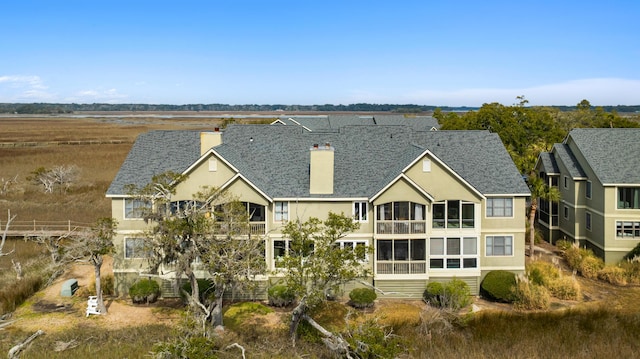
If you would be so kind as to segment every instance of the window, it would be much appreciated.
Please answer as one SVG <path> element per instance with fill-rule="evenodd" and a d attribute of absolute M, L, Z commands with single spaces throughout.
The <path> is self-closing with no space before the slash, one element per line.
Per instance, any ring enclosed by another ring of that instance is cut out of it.
<path fill-rule="evenodd" d="M 127 259 L 142 258 L 146 258 L 148 254 L 148 250 L 145 247 L 145 240 L 142 238 L 125 238 L 125 258 Z"/>
<path fill-rule="evenodd" d="M 145 214 L 151 207 L 151 205 L 149 201 L 137 199 L 125 199 L 124 204 L 125 208 L 124 219 L 141 219 Z"/>
<path fill-rule="evenodd" d="M 565 219 L 569 219 L 569 208 L 567 206 L 563 206 L 564 218 Z"/>
<path fill-rule="evenodd" d="M 368 203 L 363 201 L 361 202 L 354 202 L 353 211 L 353 216 L 355 221 L 360 222 L 365 222 L 367 221 L 368 211 Z"/>
<path fill-rule="evenodd" d="M 283 221 L 287 221 L 289 217 L 288 214 L 288 202 L 275 202 L 275 206 L 274 204 L 275 210 L 275 221 L 279 222 Z"/>
<path fill-rule="evenodd" d="M 486 198 L 486 217 L 513 217 L 513 198 Z"/>
<path fill-rule="evenodd" d="M 585 214 L 585 226 L 587 230 L 591 230 L 592 226 L 592 218 L 591 213 L 587 212 Z"/>
<path fill-rule="evenodd" d="M 591 181 L 587 181 L 586 184 L 585 194 L 586 198 L 591 199 L 592 197 L 592 183 Z"/>
<path fill-rule="evenodd" d="M 352 249 L 355 251 L 357 258 L 361 261 L 365 261 L 368 259 L 367 250 L 367 241 L 353 241 L 343 240 L 336 243 L 341 249 L 348 248 Z"/>
<path fill-rule="evenodd" d="M 566 176 L 563 177 L 563 183 L 564 181 L 563 185 L 565 189 L 568 189 L 568 177 Z"/>
<path fill-rule="evenodd" d="M 397 239 L 393 240 L 376 240 L 377 260 L 377 270 L 378 274 L 422 274 L 426 273 L 426 239 Z"/>
<path fill-rule="evenodd" d="M 640 238 L 640 221 L 616 221 L 616 236 L 623 238 Z"/>
<path fill-rule="evenodd" d="M 446 269 L 477 268 L 477 260 L 478 254 L 476 237 L 466 237 L 462 238 L 456 237 L 450 237 L 446 238 L 430 238 L 430 268 L 435 269 Z"/>
<path fill-rule="evenodd" d="M 618 187 L 618 209 L 640 209 L 640 188 L 628 187 Z"/>
<path fill-rule="evenodd" d="M 274 268 L 278 268 L 282 267 L 282 261 L 287 254 L 288 252 L 288 245 L 289 241 L 285 240 L 274 240 L 273 243 L 273 250 Z"/>
<path fill-rule="evenodd" d="M 513 236 L 486 236 L 486 256 L 513 256 Z"/>
<path fill-rule="evenodd" d="M 472 203 L 467 203 L 457 200 L 450 200 L 443 203 L 434 203 L 433 206 L 432 222 L 433 228 L 474 228 L 475 212 L 475 205 Z"/>

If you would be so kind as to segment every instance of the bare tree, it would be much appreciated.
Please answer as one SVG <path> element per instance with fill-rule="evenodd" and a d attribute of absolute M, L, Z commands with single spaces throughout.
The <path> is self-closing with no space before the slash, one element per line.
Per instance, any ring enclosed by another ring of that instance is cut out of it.
<path fill-rule="evenodd" d="M 112 240 L 115 234 L 117 223 L 113 218 L 100 218 L 91 229 L 77 233 L 77 235 L 70 237 L 71 242 L 65 254 L 67 261 L 87 260 L 94 267 L 95 281 L 95 287 L 99 313 L 107 314 L 107 309 L 104 303 L 101 282 L 101 268 L 104 259 L 103 256 L 112 253 L 114 249 Z"/>
<path fill-rule="evenodd" d="M 78 180 L 80 171 L 76 165 L 59 165 L 49 169 L 41 167 L 31 172 L 32 175 L 27 178 L 37 185 L 42 185 L 45 193 L 52 193 L 55 188 L 59 187 L 61 192 L 67 192 L 72 185 Z"/>
<path fill-rule="evenodd" d="M 16 175 L 12 178 L 7 178 L 9 179 L 1 178 L 0 179 L 0 195 L 2 196 L 6 195 L 12 191 L 14 187 L 18 184 L 18 175 Z"/>
<path fill-rule="evenodd" d="M 7 234 L 10 227 L 11 223 L 15 218 L 17 216 L 11 216 L 11 213 L 9 209 L 8 211 L 7 220 L 4 227 L 1 240 L 0 243 L 0 257 L 2 256 L 6 256 L 14 252 L 14 250 L 13 250 L 9 252 L 4 252 L 4 248 L 6 241 Z"/>

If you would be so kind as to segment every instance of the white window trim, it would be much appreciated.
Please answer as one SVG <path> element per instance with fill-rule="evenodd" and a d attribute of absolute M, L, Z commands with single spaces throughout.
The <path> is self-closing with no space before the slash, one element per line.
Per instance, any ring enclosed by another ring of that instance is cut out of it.
<path fill-rule="evenodd" d="M 497 219 L 514 218 L 515 214 L 514 205 L 515 202 L 513 197 L 489 197 L 485 200 L 484 211 L 484 215 L 485 219 Z M 490 198 L 491 200 L 496 199 L 510 199 L 511 201 L 511 212 L 512 212 L 510 216 L 489 216 L 487 215 L 488 211 L 487 209 Z"/>
<path fill-rule="evenodd" d="M 424 161 L 423 159 L 422 170 L 422 171 L 426 173 L 431 172 L 431 160 L 425 159 Z"/>
<path fill-rule="evenodd" d="M 368 223 L 370 215 L 369 214 L 369 203 L 366 201 L 356 201 L 352 202 L 352 218 L 354 218 L 354 221 L 357 222 L 364 223 Z M 366 219 L 361 219 L 362 217 L 362 212 L 361 210 L 360 217 L 361 218 L 356 218 L 355 209 L 356 204 L 360 205 L 361 207 L 363 203 L 365 208 Z"/>
<path fill-rule="evenodd" d="M 565 205 L 563 205 L 563 218 L 566 220 L 570 219 L 569 218 L 569 207 Z"/>
<path fill-rule="evenodd" d="M 124 259 L 130 260 L 137 259 L 144 259 L 147 257 L 143 256 L 138 256 L 128 257 L 127 254 L 127 242 L 128 240 L 132 240 L 136 241 L 139 240 L 144 241 L 144 238 L 136 237 L 125 237 L 123 241 L 123 255 Z M 145 248 L 141 249 L 144 250 L 144 249 Z"/>
<path fill-rule="evenodd" d="M 515 239 L 513 234 L 508 234 L 504 233 L 506 234 L 497 234 L 485 235 L 484 238 L 484 245 L 483 247 L 484 251 L 484 255 L 485 257 L 494 258 L 507 258 L 514 257 L 515 253 Z M 511 254 L 507 255 L 505 255 L 487 254 L 487 237 L 507 237 L 511 238 Z"/>
<path fill-rule="evenodd" d="M 217 159 L 213 158 L 210 158 L 208 162 L 208 168 L 209 172 L 216 172 L 217 170 Z"/>
<path fill-rule="evenodd" d="M 616 233 L 615 234 L 615 238 L 616 240 L 627 241 L 638 241 L 640 238 L 640 236 L 632 236 L 628 237 L 622 236 L 618 236 L 617 231 L 619 221 L 620 222 L 640 222 L 640 219 L 630 219 L 632 220 L 626 219 L 622 219 L 624 220 L 615 220 L 615 225 L 616 223 L 615 229 Z"/>
<path fill-rule="evenodd" d="M 123 211 L 122 215 L 123 219 L 129 221 L 129 220 L 140 221 L 144 220 L 144 218 L 142 217 L 127 217 L 127 202 L 130 201 L 145 201 L 140 199 L 134 198 L 124 198 L 123 203 Z"/>
<path fill-rule="evenodd" d="M 427 258 L 428 271 L 459 271 L 480 270 L 480 250 L 479 246 L 480 244 L 477 236 L 451 235 L 447 236 L 432 236 L 427 242 L 428 260 Z M 458 238 L 460 241 L 460 254 L 447 254 L 447 242 L 448 238 Z M 430 249 L 431 247 L 431 240 L 437 238 L 443 238 L 443 248 L 444 254 L 432 254 Z M 464 238 L 474 238 L 476 241 L 476 254 L 464 254 Z M 447 268 L 447 259 L 460 259 L 460 268 Z M 444 268 L 434 268 L 430 266 L 430 259 L 443 259 L 443 264 Z M 468 268 L 464 268 L 464 259 L 468 259 L 471 258 L 476 258 L 476 267 Z"/>
<path fill-rule="evenodd" d="M 273 218 L 274 222 L 279 223 L 284 223 L 288 221 L 289 221 L 290 215 L 290 202 L 286 201 L 274 201 L 273 214 Z M 277 213 L 277 209 L 276 205 L 279 203 L 285 203 L 287 208 L 286 213 L 286 217 L 284 214 L 285 212 L 282 212 L 283 215 L 281 220 L 276 219 Z"/>

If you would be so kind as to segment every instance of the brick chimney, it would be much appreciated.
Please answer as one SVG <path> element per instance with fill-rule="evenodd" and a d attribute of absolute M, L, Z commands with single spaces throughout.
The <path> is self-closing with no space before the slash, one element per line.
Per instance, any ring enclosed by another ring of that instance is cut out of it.
<path fill-rule="evenodd" d="M 222 134 L 217 126 L 213 132 L 209 131 L 200 133 L 200 150 L 201 156 L 203 155 L 212 148 L 222 144 Z"/>
<path fill-rule="evenodd" d="M 335 149 L 328 143 L 323 146 L 319 146 L 318 144 L 314 144 L 310 149 L 310 194 L 333 194 L 334 178 L 334 153 Z"/>

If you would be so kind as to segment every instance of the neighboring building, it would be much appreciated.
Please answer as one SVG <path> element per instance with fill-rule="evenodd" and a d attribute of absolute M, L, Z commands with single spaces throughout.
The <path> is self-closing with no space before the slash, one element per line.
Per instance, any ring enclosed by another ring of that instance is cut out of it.
<path fill-rule="evenodd" d="M 536 165 L 536 172 L 551 185 L 559 188 L 562 200 L 558 203 L 540 201 L 538 224 L 543 227 L 545 238 L 554 243 L 559 239 L 576 240 L 580 245 L 591 249 L 609 264 L 615 264 L 640 242 L 640 129 L 634 128 L 619 129 L 615 128 L 573 129 L 561 144 L 555 144 L 550 152 L 545 152 L 541 154 Z"/>
<path fill-rule="evenodd" d="M 455 277 L 465 280 L 477 295 L 481 279 L 488 271 L 500 269 L 523 273 L 525 258 L 525 204 L 530 192 L 497 135 L 486 131 L 430 131 L 433 126 L 424 126 L 422 132 L 413 126 L 372 124 L 336 126 L 317 126 L 287 117 L 276 125 L 230 125 L 223 131 L 153 131 L 140 135 L 107 192 L 112 201 L 112 214 L 119 224 L 115 243 L 114 268 L 117 290 L 121 293 L 146 270 L 139 244 L 140 236 L 146 225 L 135 213 L 137 202 L 126 194 L 126 184 L 146 185 L 153 175 L 171 170 L 189 176 L 176 187 L 175 201 L 191 200 L 193 193 L 205 185 L 221 187 L 239 197 L 251 213 L 252 231 L 265 237 L 265 261 L 270 272 L 277 268 L 278 258 L 286 253 L 288 245 L 280 230 L 286 221 L 296 219 L 304 221 L 310 217 L 326 218 L 328 211 L 348 214 L 361 223 L 360 229 L 340 241 L 343 246 L 370 246 L 374 251 L 363 261 L 372 269 L 373 277 L 366 280 L 386 293 L 386 297 L 420 297 L 429 281 L 446 281 Z M 170 284 L 171 275 L 166 273 L 160 276 Z M 269 275 L 262 278 L 266 287 Z"/>

